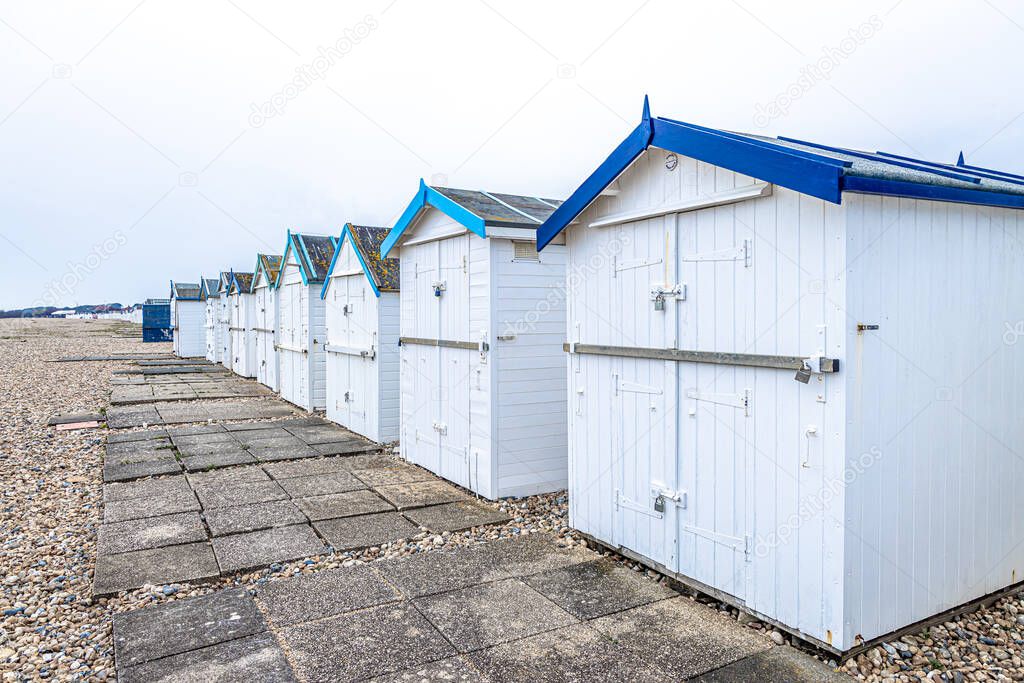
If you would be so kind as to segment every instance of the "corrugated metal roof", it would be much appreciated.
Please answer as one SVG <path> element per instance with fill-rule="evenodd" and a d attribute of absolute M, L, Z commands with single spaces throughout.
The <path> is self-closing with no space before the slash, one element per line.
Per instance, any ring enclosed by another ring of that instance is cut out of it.
<path fill-rule="evenodd" d="M 486 225 L 513 227 L 536 228 L 561 204 L 561 200 L 545 199 L 525 196 L 434 186 L 430 186 L 436 191 L 458 204 L 475 215 L 483 219 Z"/>
<path fill-rule="evenodd" d="M 400 273 L 400 261 L 396 258 L 380 258 L 380 247 L 390 231 L 389 228 L 365 226 L 360 226 L 349 224 L 347 227 L 354 246 L 359 252 L 371 275 L 378 291 L 399 291 Z"/>

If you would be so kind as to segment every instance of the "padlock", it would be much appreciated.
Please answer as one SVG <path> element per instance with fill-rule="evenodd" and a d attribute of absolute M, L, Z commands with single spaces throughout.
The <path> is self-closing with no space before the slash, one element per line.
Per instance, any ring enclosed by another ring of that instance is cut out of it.
<path fill-rule="evenodd" d="M 654 311 L 665 311 L 665 299 L 663 294 L 658 294 L 654 299 Z"/>
<path fill-rule="evenodd" d="M 808 384 L 811 377 L 811 373 L 806 367 L 801 367 L 796 373 L 794 379 L 799 382 L 806 384 Z"/>
<path fill-rule="evenodd" d="M 659 513 L 665 513 L 665 499 L 663 495 L 659 495 L 655 500 L 654 505 L 654 510 Z"/>

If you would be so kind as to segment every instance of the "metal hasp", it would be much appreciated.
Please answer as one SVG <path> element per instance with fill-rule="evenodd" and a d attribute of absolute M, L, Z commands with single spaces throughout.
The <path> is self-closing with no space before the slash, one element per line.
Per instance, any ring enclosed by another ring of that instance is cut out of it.
<path fill-rule="evenodd" d="M 652 348 L 597 345 L 575 343 L 571 344 L 565 343 L 562 350 L 572 353 L 689 362 L 809 371 L 822 374 L 839 372 L 839 359 L 820 357 L 808 358 L 797 356 L 768 355 Z"/>
<path fill-rule="evenodd" d="M 481 350 L 481 342 L 476 342 L 458 341 L 442 339 L 435 339 L 408 337 L 399 337 L 399 345 L 414 345 L 464 349 L 475 350 Z M 484 341 L 482 351 L 486 351 L 490 348 Z"/>

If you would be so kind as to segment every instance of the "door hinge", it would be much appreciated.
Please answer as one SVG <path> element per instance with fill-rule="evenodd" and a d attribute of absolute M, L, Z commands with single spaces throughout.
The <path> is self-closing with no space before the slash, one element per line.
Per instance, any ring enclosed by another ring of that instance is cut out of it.
<path fill-rule="evenodd" d="M 720 405 L 725 405 L 743 409 L 745 417 L 751 414 L 751 407 L 752 389 L 745 389 L 740 393 L 721 393 L 705 392 L 695 389 L 686 389 L 686 397 L 694 401 L 704 401 Z M 696 405 L 690 406 L 689 415 L 693 416 L 697 414 Z"/>
<path fill-rule="evenodd" d="M 681 260 L 685 262 L 714 262 L 737 261 L 742 260 L 744 267 L 750 267 L 752 262 L 751 244 L 749 239 L 745 239 L 741 245 L 734 247 L 706 252 L 686 255 L 681 256 Z"/>

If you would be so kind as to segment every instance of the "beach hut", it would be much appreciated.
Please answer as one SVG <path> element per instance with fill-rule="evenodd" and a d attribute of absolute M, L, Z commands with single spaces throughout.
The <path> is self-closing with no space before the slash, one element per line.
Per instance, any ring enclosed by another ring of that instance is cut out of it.
<path fill-rule="evenodd" d="M 219 278 L 201 278 L 202 283 L 200 296 L 204 304 L 205 359 L 216 364 L 220 362 L 221 342 L 219 336 L 220 329 L 217 324 L 219 308 Z"/>
<path fill-rule="evenodd" d="M 201 298 L 201 285 L 197 283 L 170 282 L 170 310 L 172 329 L 173 353 L 180 357 L 203 357 L 206 351 L 205 318 L 205 305 Z"/>
<path fill-rule="evenodd" d="M 261 383 L 275 391 L 279 390 L 278 356 L 276 351 L 277 335 L 277 302 L 276 281 L 282 259 L 280 255 L 257 254 L 257 262 L 252 286 L 255 303 L 255 310 L 256 378 Z"/>
<path fill-rule="evenodd" d="M 784 138 L 745 135 L 651 116 L 645 101 L 643 120 L 538 230 L 542 259 L 554 239 L 566 238 L 569 252 L 568 325 L 571 525 L 601 542 L 833 652 L 846 652 L 992 594 L 1022 580 L 1024 528 L 1020 523 L 1024 462 L 1013 450 L 1024 440 L 1022 355 L 1015 345 L 1024 329 L 1024 177 L 957 162 L 932 162 Z"/>
<path fill-rule="evenodd" d="M 229 313 L 229 331 L 232 339 L 231 348 L 233 355 L 231 368 L 234 372 L 243 377 L 256 377 L 256 347 L 255 326 L 256 318 L 254 297 L 252 292 L 253 272 L 232 272 L 229 293 L 230 308 Z"/>
<path fill-rule="evenodd" d="M 233 358 L 232 339 L 230 328 L 231 309 L 230 290 L 232 282 L 232 271 L 220 272 L 217 293 L 218 293 L 215 324 L 217 328 L 215 337 L 219 340 L 218 361 L 228 369 L 232 369 Z"/>
<path fill-rule="evenodd" d="M 401 451 L 405 458 L 489 499 L 554 491 L 567 486 L 566 361 L 561 345 L 564 338 L 565 312 L 562 292 L 566 263 L 564 247 L 555 246 L 540 257 L 536 250 L 536 229 L 561 202 L 533 197 L 429 186 L 422 184 L 382 246 L 381 255 L 401 257 Z"/>
<path fill-rule="evenodd" d="M 329 236 L 294 233 L 289 231 L 277 281 L 278 311 L 278 352 L 280 391 L 282 398 L 309 411 L 326 409 L 326 405 L 325 302 L 319 297 L 335 248 L 334 238 Z"/>
<path fill-rule="evenodd" d="M 387 228 L 346 225 L 340 236 L 321 293 L 326 313 L 326 408 L 327 418 L 374 441 L 390 442 L 399 439 L 399 262 L 397 258 L 381 259 L 380 247 L 389 232 Z"/>
<path fill-rule="evenodd" d="M 143 343 L 172 341 L 172 330 L 169 299 L 147 299 L 144 303 L 142 321 Z"/>

